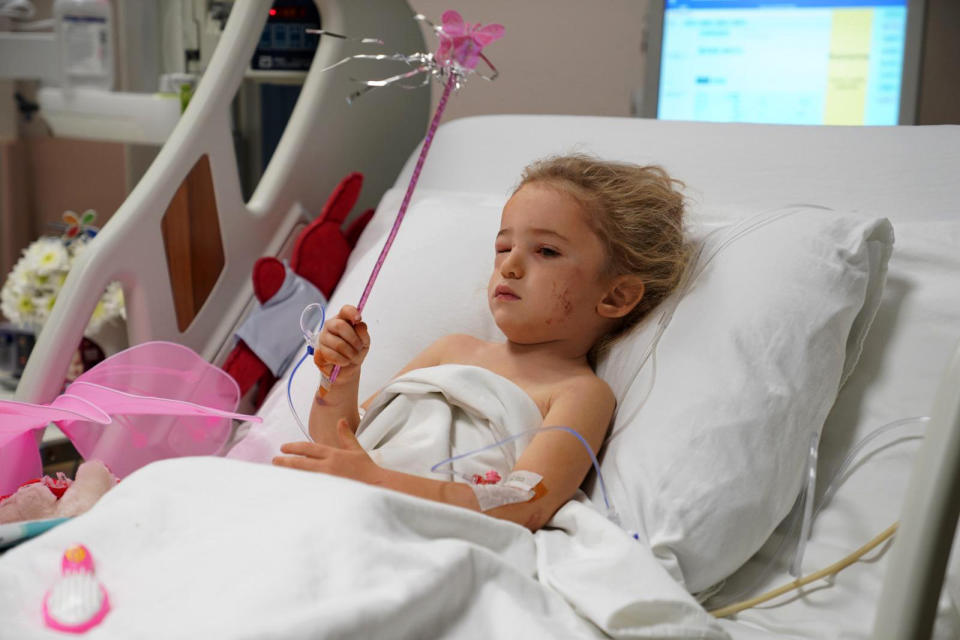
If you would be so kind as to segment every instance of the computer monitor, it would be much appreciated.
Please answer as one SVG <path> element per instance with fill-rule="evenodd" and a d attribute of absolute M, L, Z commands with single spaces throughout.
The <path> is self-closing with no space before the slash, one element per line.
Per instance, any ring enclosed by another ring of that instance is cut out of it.
<path fill-rule="evenodd" d="M 677 120 L 795 124 L 876 125 L 914 124 L 922 34 L 923 0 L 652 0 L 646 42 L 647 65 L 643 116 Z"/>

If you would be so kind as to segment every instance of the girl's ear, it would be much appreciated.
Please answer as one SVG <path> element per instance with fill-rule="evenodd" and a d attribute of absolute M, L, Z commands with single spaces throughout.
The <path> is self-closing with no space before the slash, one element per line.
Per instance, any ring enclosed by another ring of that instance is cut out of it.
<path fill-rule="evenodd" d="M 606 294 L 597 305 L 597 313 L 601 316 L 607 318 L 620 318 L 628 314 L 639 302 L 642 298 L 645 290 L 644 284 L 640 276 L 630 274 L 619 276 L 613 280 Z"/>

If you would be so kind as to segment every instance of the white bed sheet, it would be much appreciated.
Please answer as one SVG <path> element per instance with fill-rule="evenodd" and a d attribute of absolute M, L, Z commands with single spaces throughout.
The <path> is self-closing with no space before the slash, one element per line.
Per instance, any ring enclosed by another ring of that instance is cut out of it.
<path fill-rule="evenodd" d="M 532 533 L 521 526 L 471 511 L 331 476 L 218 458 L 181 458 L 153 463 L 126 478 L 89 512 L 9 551 L 0 562 L 0 640 L 60 638 L 64 635 L 42 626 L 43 595 L 55 582 L 64 548 L 79 541 L 89 548 L 113 607 L 101 624 L 85 635 L 90 638 L 532 638 L 603 638 L 604 631 L 617 638 L 670 638 L 722 640 L 727 637 L 646 551 L 587 505 L 571 501 L 553 519 L 558 528 Z"/>

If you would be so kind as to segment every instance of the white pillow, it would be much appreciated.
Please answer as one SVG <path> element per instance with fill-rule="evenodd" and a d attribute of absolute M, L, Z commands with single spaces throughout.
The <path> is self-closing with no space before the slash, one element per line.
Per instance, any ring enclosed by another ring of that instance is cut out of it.
<path fill-rule="evenodd" d="M 645 537 L 662 563 L 694 593 L 726 577 L 756 552 L 794 503 L 800 488 L 811 437 L 821 429 L 841 385 L 858 359 L 862 342 L 878 306 L 894 237 L 889 221 L 809 207 L 782 209 L 783 217 L 750 231 L 721 250 L 681 300 L 652 357 L 637 376 L 638 363 L 650 347 L 661 312 L 675 300 L 667 301 L 599 362 L 598 373 L 614 388 L 619 404 L 601 466 L 609 492 L 625 526 Z M 728 228 L 712 238 L 710 245 L 729 234 Z M 594 485 L 590 496 L 598 500 L 600 491 Z"/>
<path fill-rule="evenodd" d="M 650 391 L 652 362 L 636 377 L 636 358 L 649 344 L 659 311 L 616 346 L 598 369 L 617 394 L 619 407 L 614 429 L 630 423 L 607 447 L 601 468 L 625 527 L 645 535 L 669 571 L 694 592 L 731 573 L 757 549 L 796 498 L 809 434 L 820 428 L 840 384 L 841 372 L 852 368 L 879 297 L 892 236 L 887 222 L 813 209 L 801 211 L 753 231 L 722 250 L 680 304 L 658 347 L 656 383 Z M 418 189 L 362 315 L 370 327 L 371 345 L 360 382 L 360 401 L 373 394 L 421 350 L 443 334 L 466 333 L 488 340 L 505 339 L 491 319 L 486 300 L 486 285 L 494 259 L 493 244 L 506 194 L 479 194 Z M 327 309 L 335 314 L 343 304 L 356 305 L 399 207 L 403 189 L 387 191 L 371 223 L 361 237 Z M 268 460 L 283 442 L 302 438 L 288 411 L 285 379 L 272 391 L 260 413 L 266 422 L 231 451 L 231 456 Z M 297 374 L 292 385 L 294 401 L 305 421 L 318 377 L 309 361 Z M 598 487 L 593 487 L 592 498 L 599 503 Z"/>
<path fill-rule="evenodd" d="M 438 338 L 451 333 L 467 333 L 486 340 L 506 340 L 492 319 L 488 306 L 486 288 L 493 265 L 495 237 L 499 228 L 501 211 L 510 194 L 478 194 L 417 189 L 363 312 L 371 333 L 371 347 L 363 366 L 359 389 L 361 403 L 379 390 L 411 359 Z M 351 254 L 344 274 L 332 296 L 328 309 L 335 314 L 345 303 L 356 306 L 394 221 L 405 189 L 391 189 L 383 197 L 375 215 Z"/>

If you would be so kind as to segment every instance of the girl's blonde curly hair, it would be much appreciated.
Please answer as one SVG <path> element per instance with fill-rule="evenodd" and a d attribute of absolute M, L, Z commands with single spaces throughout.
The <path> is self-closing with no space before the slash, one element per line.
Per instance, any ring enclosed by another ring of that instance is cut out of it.
<path fill-rule="evenodd" d="M 589 358 L 592 363 L 618 339 L 644 318 L 678 286 L 685 271 L 690 252 L 684 233 L 684 198 L 679 189 L 683 188 L 683 183 L 670 177 L 659 165 L 640 166 L 624 163 L 604 161 L 586 155 L 577 154 L 544 158 L 526 167 L 515 191 L 530 183 L 546 184 L 562 190 L 574 198 L 590 216 L 589 222 L 606 248 L 607 263 L 604 275 L 611 277 L 627 274 L 638 274 L 646 287 L 640 302 L 592 347 Z"/>

